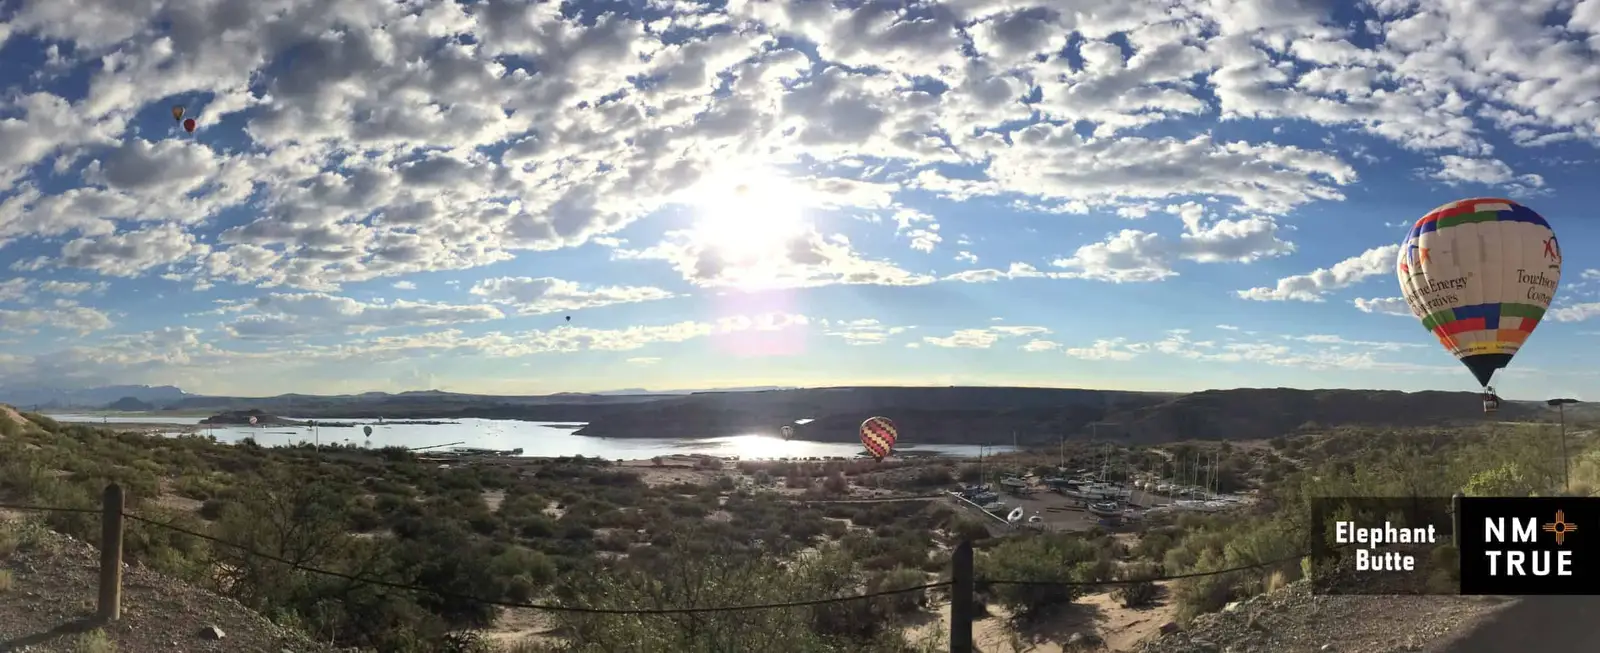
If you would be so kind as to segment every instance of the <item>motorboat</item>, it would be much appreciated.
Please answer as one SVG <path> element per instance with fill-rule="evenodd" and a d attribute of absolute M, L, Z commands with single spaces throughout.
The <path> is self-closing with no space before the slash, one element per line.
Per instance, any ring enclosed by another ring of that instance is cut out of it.
<path fill-rule="evenodd" d="M 1123 509 L 1120 503 L 1110 501 L 1090 503 L 1087 509 L 1088 512 L 1096 516 L 1105 518 L 1114 517 L 1120 517 L 1123 513 Z"/>

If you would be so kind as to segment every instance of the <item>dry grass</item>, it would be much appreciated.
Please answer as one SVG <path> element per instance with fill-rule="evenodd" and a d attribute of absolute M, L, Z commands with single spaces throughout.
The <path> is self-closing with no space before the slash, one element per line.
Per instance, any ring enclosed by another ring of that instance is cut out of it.
<path fill-rule="evenodd" d="M 115 653 L 116 645 L 102 629 L 96 629 L 80 634 L 76 639 L 74 648 L 79 653 Z"/>
<path fill-rule="evenodd" d="M 14 577 L 12 571 L 0 569 L 0 593 L 8 592 L 12 589 L 14 582 Z"/>
<path fill-rule="evenodd" d="M 1293 580 L 1282 570 L 1274 570 L 1267 579 L 1265 590 L 1268 593 L 1277 591 L 1285 587 Z"/>

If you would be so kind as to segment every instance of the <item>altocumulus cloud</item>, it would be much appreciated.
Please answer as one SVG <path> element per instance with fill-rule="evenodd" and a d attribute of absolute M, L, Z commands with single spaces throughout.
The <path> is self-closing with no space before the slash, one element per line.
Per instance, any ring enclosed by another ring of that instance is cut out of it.
<path fill-rule="evenodd" d="M 1538 191 L 1546 182 L 1497 158 L 1491 140 L 1529 147 L 1563 141 L 1600 143 L 1600 117 L 1588 85 L 1600 31 L 1600 0 L 1368 2 L 1336 20 L 1325 3 L 1271 0 L 1085 0 L 1064 11 L 1056 2 L 646 2 L 626 13 L 601 16 L 596 6 L 514 2 L 412 2 L 132 3 L 115 0 L 24 2 L 5 15 L 0 40 L 12 53 L 53 43 L 52 55 L 0 104 L 0 239 L 12 260 L 0 301 L 49 304 L 0 309 L 0 331 L 108 332 L 114 316 L 92 306 L 48 303 L 43 294 L 90 296 L 105 282 L 157 277 L 243 296 L 220 326 L 171 325 L 3 359 L 8 369 L 130 381 L 267 354 L 230 341 L 347 337 L 333 349 L 279 349 L 316 360 L 485 352 L 515 355 L 666 341 L 713 326 L 654 325 L 621 330 L 544 332 L 525 346 L 461 328 L 507 318 L 654 300 L 761 279 L 767 286 L 914 285 L 1037 277 L 1128 283 L 1172 279 L 1181 264 L 1238 265 L 1294 254 L 1283 216 L 1312 202 L 1341 200 L 1359 177 L 1350 154 L 1196 129 L 1199 119 L 1293 121 L 1360 133 L 1439 158 L 1420 176 L 1452 183 L 1499 183 Z M 1094 210 L 1174 225 L 1119 228 L 1048 261 L 996 261 L 991 268 L 934 274 L 882 256 L 820 222 L 787 234 L 771 256 L 746 261 L 673 228 L 631 244 L 614 235 L 725 169 L 753 162 L 798 168 L 796 202 L 844 212 L 881 213 L 904 251 L 978 260 L 931 215 L 902 204 L 906 190 L 955 202 L 987 198 L 1065 217 Z M 655 266 L 677 278 L 600 285 L 558 276 L 498 276 L 461 283 L 456 303 L 343 297 L 350 284 L 431 273 L 467 270 L 579 246 L 602 248 L 616 261 Z M 1381 248 L 1238 294 L 1248 300 L 1313 302 L 1380 272 L 1393 253 Z M 1056 347 L 1039 333 L 975 329 L 917 341 L 933 347 L 987 347 L 1011 337 L 1032 352 L 1119 359 L 1161 351 L 1169 340 Z M 179 100 L 203 120 L 194 138 L 171 138 L 149 121 Z M 840 323 L 826 328 L 847 343 L 883 342 L 905 327 Z M 1282 352 L 1220 344 L 1205 355 L 1240 361 Z M 435 329 L 422 335 L 371 336 L 395 329 Z M 1360 310 L 1395 312 L 1381 297 Z"/>

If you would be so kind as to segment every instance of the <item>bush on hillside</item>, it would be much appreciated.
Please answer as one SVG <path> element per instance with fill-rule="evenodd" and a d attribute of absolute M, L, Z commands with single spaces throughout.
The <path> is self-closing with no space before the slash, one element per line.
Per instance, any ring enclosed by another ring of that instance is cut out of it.
<path fill-rule="evenodd" d="M 1154 579 L 1162 576 L 1162 568 L 1157 564 L 1137 564 L 1124 568 L 1118 575 L 1118 580 L 1130 581 L 1117 587 L 1114 591 L 1114 597 L 1126 607 L 1135 608 L 1151 607 L 1159 596 L 1160 588 L 1155 582 L 1145 579 Z"/>
<path fill-rule="evenodd" d="M 1472 476 L 1463 490 L 1464 495 L 1476 497 L 1526 497 L 1534 493 L 1535 489 L 1532 482 L 1517 463 L 1508 462 L 1492 469 L 1487 469 Z"/>
<path fill-rule="evenodd" d="M 976 572 L 979 577 L 988 580 L 1023 580 L 1035 582 L 1080 582 L 1085 575 L 1093 575 L 1099 556 L 1097 551 L 1077 534 L 1039 534 L 1005 540 L 979 557 Z M 1036 618 L 1045 609 L 1070 603 L 1081 594 L 1081 588 L 1067 585 L 996 585 L 990 591 L 994 601 L 1005 607 L 1020 620 L 1026 621 Z"/>

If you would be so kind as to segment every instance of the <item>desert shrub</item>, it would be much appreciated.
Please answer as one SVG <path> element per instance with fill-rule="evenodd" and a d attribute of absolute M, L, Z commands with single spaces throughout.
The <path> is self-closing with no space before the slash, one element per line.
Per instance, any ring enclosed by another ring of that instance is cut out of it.
<path fill-rule="evenodd" d="M 1004 541 L 977 559 L 977 575 L 987 580 L 1011 580 L 1077 582 L 1088 568 L 1094 565 L 1099 555 L 1093 546 L 1073 534 L 1042 534 Z M 1080 595 L 1080 587 L 1065 585 L 999 585 L 990 590 L 994 600 L 1022 620 L 1034 619 L 1045 609 L 1070 603 Z"/>
<path fill-rule="evenodd" d="M 1161 566 L 1153 564 L 1138 564 L 1124 568 L 1119 574 L 1119 580 L 1132 581 L 1118 586 L 1114 592 L 1114 597 L 1126 607 L 1135 608 L 1145 608 L 1154 604 L 1159 595 L 1160 589 L 1156 583 L 1147 579 L 1159 578 L 1162 574 Z"/>

